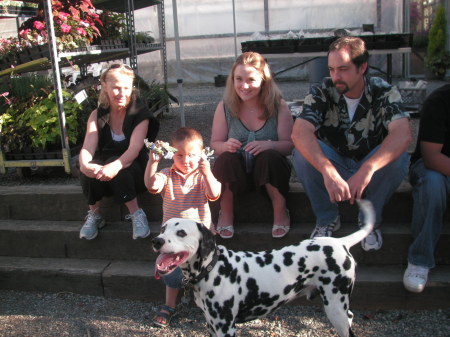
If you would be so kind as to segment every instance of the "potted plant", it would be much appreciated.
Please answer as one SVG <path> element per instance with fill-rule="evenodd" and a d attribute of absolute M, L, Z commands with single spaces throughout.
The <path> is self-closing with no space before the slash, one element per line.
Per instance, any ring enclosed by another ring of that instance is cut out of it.
<path fill-rule="evenodd" d="M 178 99 L 169 92 L 167 86 L 164 84 L 159 83 L 154 80 L 149 84 L 144 80 L 141 77 L 137 76 L 136 79 L 140 95 L 140 98 L 144 100 L 147 104 L 151 112 L 156 116 L 163 117 L 163 110 L 173 102 L 178 103 Z"/>
<path fill-rule="evenodd" d="M 35 75 L 12 78 L 9 87 L 9 91 L 4 91 L 2 95 L 6 105 L 0 112 L 1 148 L 6 153 L 23 152 L 27 153 L 57 151 L 61 150 L 60 137 L 60 131 L 56 99 L 56 93 L 50 84 L 51 80 L 41 75 Z M 75 101 L 70 93 L 64 89 L 63 93 L 67 132 L 70 144 L 75 145 L 80 140 L 79 133 L 81 127 L 86 123 L 86 119 L 83 107 Z"/>
<path fill-rule="evenodd" d="M 426 65 L 431 74 L 437 78 L 442 79 L 445 77 L 446 71 L 450 65 L 450 55 L 446 48 L 446 32 L 447 26 L 444 7 L 440 6 L 437 10 L 431 27 L 429 32 L 427 53 L 426 60 Z"/>
<path fill-rule="evenodd" d="M 99 35 L 93 39 L 93 44 L 108 46 L 107 48 L 115 48 L 118 46 L 122 46 L 125 42 L 124 36 L 127 35 L 126 19 L 124 14 L 112 12 L 108 10 L 103 10 L 99 16 L 99 19 L 101 23 L 98 27 L 99 31 Z"/>
<path fill-rule="evenodd" d="M 60 51 L 67 51 L 90 45 L 94 38 L 100 34 L 98 26 L 102 24 L 96 11 L 90 0 L 72 0 L 66 1 L 52 0 L 52 15 L 54 22 L 56 40 L 57 46 Z M 33 43 L 39 42 L 39 44 L 46 43 L 48 38 L 47 24 L 45 18 L 43 8 L 39 7 L 37 16 L 30 18 L 21 25 L 19 29 L 19 35 L 21 39 L 27 40 Z"/>

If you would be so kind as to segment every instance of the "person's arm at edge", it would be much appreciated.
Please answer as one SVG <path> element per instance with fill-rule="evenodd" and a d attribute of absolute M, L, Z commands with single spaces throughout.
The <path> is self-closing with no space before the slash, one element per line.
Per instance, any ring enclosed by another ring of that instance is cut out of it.
<path fill-rule="evenodd" d="M 422 140 L 420 143 L 422 157 L 425 165 L 427 168 L 441 173 L 447 176 L 450 176 L 450 158 L 441 152 L 443 147 L 443 144 L 427 142 Z"/>

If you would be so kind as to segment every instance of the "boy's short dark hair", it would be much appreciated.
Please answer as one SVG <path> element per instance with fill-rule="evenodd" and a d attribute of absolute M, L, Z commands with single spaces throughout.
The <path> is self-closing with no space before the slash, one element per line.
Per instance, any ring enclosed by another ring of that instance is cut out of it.
<path fill-rule="evenodd" d="M 361 65 L 367 62 L 369 58 L 369 54 L 366 48 L 364 40 L 358 37 L 350 36 L 345 36 L 336 40 L 330 44 L 328 54 L 333 51 L 344 49 L 348 50 L 352 59 L 352 63 L 359 69 Z"/>
<path fill-rule="evenodd" d="M 184 142 L 189 141 L 199 141 L 200 144 L 203 150 L 203 138 L 201 134 L 196 130 L 192 128 L 188 127 L 182 127 L 173 132 L 170 138 L 170 142 L 172 146 L 176 143 Z"/>

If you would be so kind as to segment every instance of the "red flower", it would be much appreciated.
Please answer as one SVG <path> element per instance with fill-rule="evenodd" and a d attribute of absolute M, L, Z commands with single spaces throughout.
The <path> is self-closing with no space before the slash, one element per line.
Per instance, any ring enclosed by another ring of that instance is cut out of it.
<path fill-rule="evenodd" d="M 77 28 L 76 29 L 78 34 L 80 34 L 82 36 L 86 36 L 87 34 L 87 33 L 83 28 L 79 27 Z"/>
<path fill-rule="evenodd" d="M 25 38 L 28 34 L 30 31 L 30 29 L 22 29 L 21 31 L 20 29 L 19 35 L 20 37 Z"/>
<path fill-rule="evenodd" d="M 60 11 L 58 17 L 63 21 L 67 21 L 67 20 L 70 15 L 69 13 L 61 12 Z"/>
<path fill-rule="evenodd" d="M 61 26 L 61 31 L 64 33 L 68 33 L 70 32 L 72 27 L 71 26 L 64 23 Z"/>
<path fill-rule="evenodd" d="M 45 24 L 43 22 L 39 21 L 35 21 L 33 24 L 34 28 L 38 29 L 36 30 L 41 30 L 45 29 Z"/>

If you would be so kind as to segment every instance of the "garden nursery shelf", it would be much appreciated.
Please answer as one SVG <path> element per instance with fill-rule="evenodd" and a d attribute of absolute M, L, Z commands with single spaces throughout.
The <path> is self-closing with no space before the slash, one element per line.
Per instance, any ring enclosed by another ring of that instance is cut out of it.
<path fill-rule="evenodd" d="M 81 66 L 89 64 L 103 62 L 120 59 L 124 59 L 130 56 L 130 50 L 126 42 L 115 43 L 107 41 L 100 45 L 96 45 L 79 48 L 73 51 L 60 53 L 59 55 L 61 67 L 70 66 L 75 64 Z M 51 67 L 48 45 L 43 45 L 25 49 L 20 53 L 0 59 L 0 76 L 10 75 L 13 72 L 17 74 L 28 72 L 50 69 Z M 143 44 L 136 44 L 137 55 L 159 50 L 162 48 L 161 43 L 153 43 Z"/>

